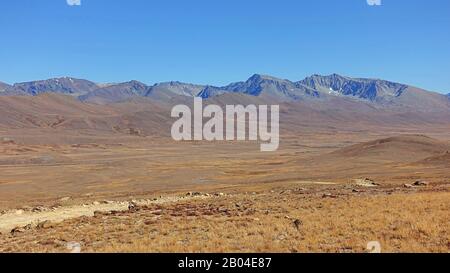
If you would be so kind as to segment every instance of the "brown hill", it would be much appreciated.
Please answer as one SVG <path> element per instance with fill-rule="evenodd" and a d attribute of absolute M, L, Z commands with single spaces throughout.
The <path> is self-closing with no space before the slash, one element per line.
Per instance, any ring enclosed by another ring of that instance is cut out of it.
<path fill-rule="evenodd" d="M 5 129 L 9 131 L 16 129 L 41 129 L 51 133 L 55 130 L 68 130 L 74 133 L 79 133 L 86 130 L 92 130 L 98 133 L 132 133 L 136 130 L 146 134 L 160 135 L 161 127 L 166 125 L 170 117 L 170 112 L 166 106 L 147 100 L 140 102 L 131 101 L 118 104 L 102 105 L 98 105 L 81 102 L 74 97 L 48 93 L 33 97 L 31 96 L 6 96 L 0 97 L 0 129 Z"/>
<path fill-rule="evenodd" d="M 444 165 L 450 168 L 450 150 L 449 150 L 444 153 L 436 156 L 429 157 L 417 162 L 418 164 L 425 165 L 430 165 L 434 166 L 439 165 Z"/>
<path fill-rule="evenodd" d="M 170 115 L 172 106 L 176 104 L 192 105 L 193 101 L 192 97 L 176 95 L 168 100 L 158 100 L 146 97 L 134 97 L 124 102 L 106 104 L 102 105 L 82 102 L 72 96 L 48 93 L 35 96 L 0 96 L 0 129 L 7 130 L 8 136 L 12 136 L 11 130 L 20 129 L 39 129 L 54 134 L 54 130 L 66 130 L 73 134 L 86 134 L 89 130 L 89 136 L 96 134 L 136 134 L 142 136 L 170 136 L 170 127 L 174 120 Z M 229 104 L 280 104 L 280 131 L 282 135 L 289 135 L 294 137 L 304 133 L 323 131 L 382 131 L 389 130 L 399 132 L 403 131 L 424 132 L 436 128 L 447 128 L 450 124 L 450 112 L 426 112 L 389 109 L 380 109 L 367 102 L 348 100 L 338 97 L 332 97 L 328 99 L 319 101 L 312 98 L 296 102 L 282 102 L 262 96 L 258 97 L 237 93 L 220 95 L 205 101 L 205 105 L 211 103 L 222 105 Z"/>
<path fill-rule="evenodd" d="M 354 145 L 335 151 L 329 155 L 333 158 L 341 158 L 361 160 L 400 162 L 413 162 L 430 157 L 432 157 L 443 154 L 450 149 L 450 144 L 422 135 L 405 135 L 407 136 L 402 136 L 386 138 Z"/>

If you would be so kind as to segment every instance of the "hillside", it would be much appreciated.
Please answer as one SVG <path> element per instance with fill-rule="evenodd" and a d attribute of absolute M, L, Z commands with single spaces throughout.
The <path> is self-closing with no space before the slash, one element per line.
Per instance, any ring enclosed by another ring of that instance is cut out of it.
<path fill-rule="evenodd" d="M 413 162 L 418 160 L 443 154 L 450 149 L 450 144 L 425 136 L 419 135 L 403 135 L 405 136 L 392 137 L 384 139 L 380 139 L 350 146 L 336 151 L 330 154 L 331 157 L 336 158 L 344 158 L 356 160 L 375 160 L 397 162 Z"/>

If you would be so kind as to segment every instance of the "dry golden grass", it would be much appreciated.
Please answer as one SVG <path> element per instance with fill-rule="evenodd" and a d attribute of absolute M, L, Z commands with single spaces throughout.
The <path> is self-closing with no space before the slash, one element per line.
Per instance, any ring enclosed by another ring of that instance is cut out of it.
<path fill-rule="evenodd" d="M 47 229 L 28 231 L 20 234 L 0 236 L 0 252 L 66 252 L 65 244 L 72 241 L 81 242 L 83 252 L 347 252 L 365 252 L 368 241 L 380 241 L 383 252 L 450 252 L 450 215 L 450 193 L 447 187 L 438 187 L 408 190 L 389 188 L 366 190 L 362 192 L 353 192 L 348 185 L 330 186 L 309 186 L 300 189 L 297 185 L 274 186 L 270 185 L 256 185 L 257 193 L 238 193 L 201 200 L 190 200 L 141 208 L 136 212 L 103 213 L 91 218 L 85 217 L 66 221 Z M 298 230 L 294 222 L 297 218 L 299 221 Z"/>

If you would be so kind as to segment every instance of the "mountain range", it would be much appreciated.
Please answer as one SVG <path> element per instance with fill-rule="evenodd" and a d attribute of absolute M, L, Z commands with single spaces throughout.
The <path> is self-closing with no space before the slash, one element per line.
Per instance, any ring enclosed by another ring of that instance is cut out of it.
<path fill-rule="evenodd" d="M 365 102 L 375 106 L 383 106 L 416 108 L 429 111 L 446 109 L 450 108 L 449 98 L 450 94 L 444 95 L 428 91 L 408 85 L 377 79 L 354 78 L 333 74 L 328 76 L 314 75 L 297 82 L 265 75 L 256 74 L 245 81 L 232 83 L 225 86 L 218 86 L 202 85 L 178 82 L 170 82 L 160 83 L 150 86 L 138 81 L 112 84 L 100 84 L 86 80 L 67 77 L 21 83 L 10 85 L 0 82 L 0 95 L 7 96 L 35 96 L 44 93 L 54 93 L 74 96 L 84 102 L 99 104 L 105 104 L 122 102 L 132 99 L 147 98 L 160 101 L 169 101 L 177 98 L 198 96 L 207 99 L 222 96 L 226 94 L 242 94 L 252 97 L 256 97 L 271 101 L 285 102 L 308 101 L 325 101 L 334 100 L 341 101 L 348 100 Z"/>

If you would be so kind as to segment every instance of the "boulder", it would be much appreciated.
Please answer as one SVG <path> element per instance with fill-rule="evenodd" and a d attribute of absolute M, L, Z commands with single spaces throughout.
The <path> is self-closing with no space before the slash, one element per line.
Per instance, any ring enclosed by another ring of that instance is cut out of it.
<path fill-rule="evenodd" d="M 42 212 L 48 210 L 44 207 L 40 206 L 39 207 L 35 207 L 30 210 L 35 213 L 40 212 Z"/>
<path fill-rule="evenodd" d="M 423 181 L 419 180 L 415 182 L 414 181 L 413 186 L 417 186 L 421 187 L 424 186 L 428 186 L 429 184 L 430 183 Z"/>
<path fill-rule="evenodd" d="M 24 231 L 26 230 L 21 227 L 16 227 L 12 229 L 10 233 L 13 235 L 17 235 L 15 234 L 26 232 Z"/>
<path fill-rule="evenodd" d="M 337 198 L 338 196 L 334 194 L 328 193 L 326 193 L 322 195 L 322 198 Z"/>
<path fill-rule="evenodd" d="M 128 206 L 128 210 L 131 212 L 135 212 L 139 210 L 139 208 L 136 202 L 130 201 L 132 202 L 129 202 Z"/>
<path fill-rule="evenodd" d="M 47 229 L 53 227 L 52 223 L 50 221 L 46 220 L 47 221 L 39 222 L 36 227 L 38 229 Z"/>
<path fill-rule="evenodd" d="M 353 180 L 357 186 L 364 187 L 376 187 L 380 185 L 373 180 L 369 178 L 364 178 L 362 179 L 357 179 Z"/>
<path fill-rule="evenodd" d="M 293 222 L 294 227 L 298 230 L 301 228 L 299 227 L 303 225 L 303 222 L 301 220 L 297 219 L 296 218 Z"/>
<path fill-rule="evenodd" d="M 24 210 L 20 209 L 21 210 L 16 210 L 15 213 L 17 215 L 22 215 L 24 212 Z"/>
<path fill-rule="evenodd" d="M 11 234 L 14 235 L 19 234 L 17 233 L 22 233 L 28 230 L 32 229 L 32 225 L 30 224 L 27 225 L 23 227 L 15 227 L 15 228 L 11 230 Z"/>

